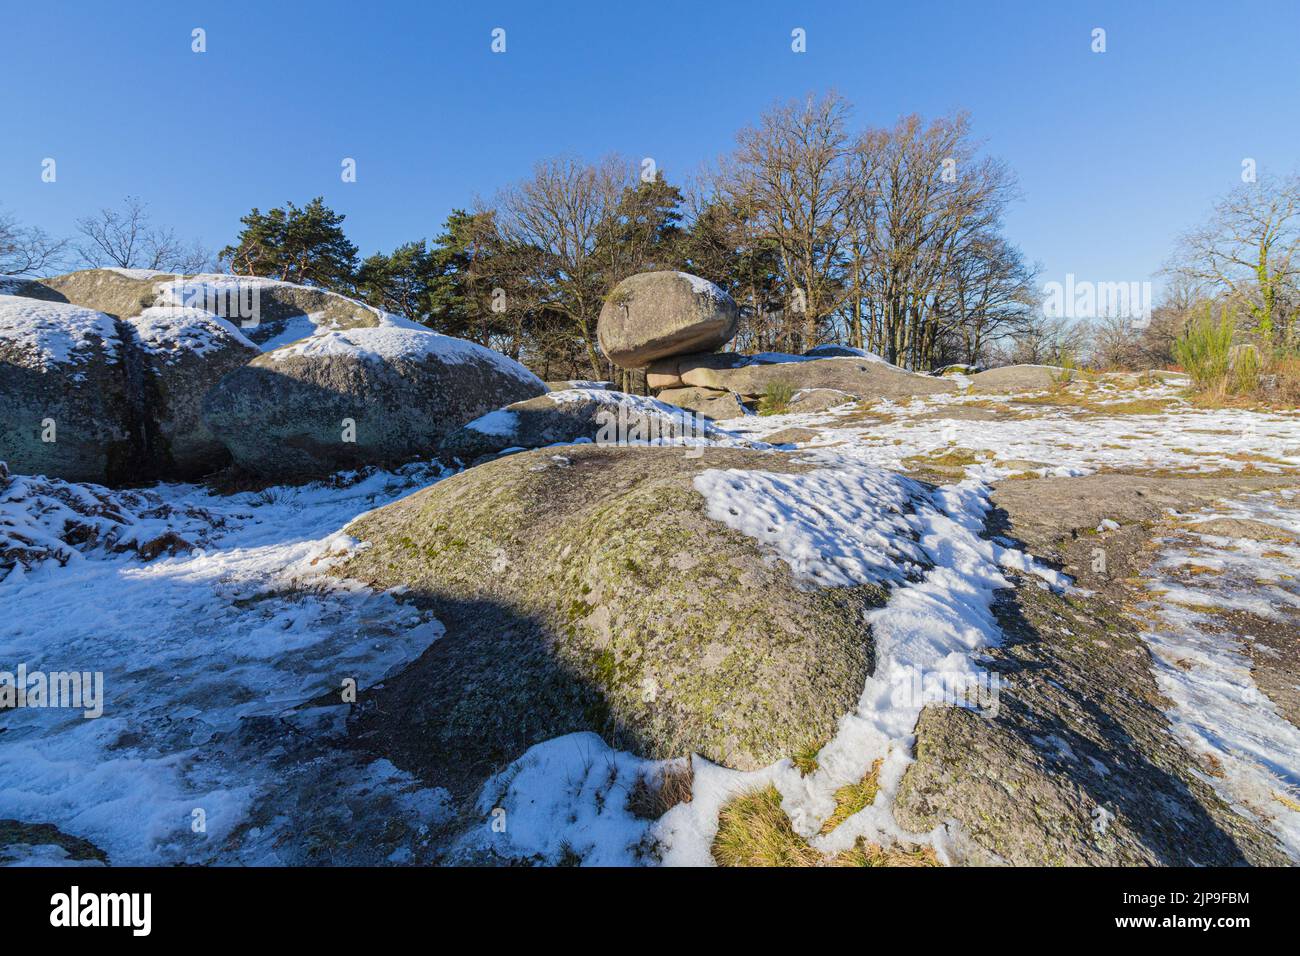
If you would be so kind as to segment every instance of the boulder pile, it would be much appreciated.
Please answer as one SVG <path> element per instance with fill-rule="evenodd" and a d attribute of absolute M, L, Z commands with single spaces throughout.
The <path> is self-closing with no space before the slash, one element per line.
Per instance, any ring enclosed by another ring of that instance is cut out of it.
<path fill-rule="evenodd" d="M 180 276 L 146 270 L 93 269 L 47 279 L 0 281 L 0 453 L 13 473 L 118 486 L 160 479 L 195 480 L 233 464 L 254 478 L 296 481 L 323 477 L 336 469 L 393 464 L 434 455 L 442 438 L 488 411 L 546 393 L 547 387 L 521 364 L 474 343 L 446 336 L 335 293 L 264 278 L 221 275 Z"/>
<path fill-rule="evenodd" d="M 801 355 L 777 353 L 744 354 L 716 351 L 733 339 L 738 328 L 738 309 L 729 295 L 708 280 L 680 272 L 652 272 L 632 276 L 619 284 L 608 297 L 597 326 L 601 347 L 616 366 L 645 371 L 647 385 L 662 400 L 719 420 L 749 415 L 766 394 L 817 394 L 801 411 L 813 411 L 865 398 L 899 398 L 956 391 L 956 382 L 910 372 L 863 350 L 840 345 L 820 345 Z"/>

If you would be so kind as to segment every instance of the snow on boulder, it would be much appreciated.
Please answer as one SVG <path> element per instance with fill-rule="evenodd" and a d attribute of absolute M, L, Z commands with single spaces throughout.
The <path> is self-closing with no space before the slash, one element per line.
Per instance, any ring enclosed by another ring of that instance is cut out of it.
<path fill-rule="evenodd" d="M 593 443 L 604 445 L 683 444 L 749 445 L 745 440 L 714 426 L 698 416 L 655 399 L 602 389 L 567 389 L 550 393 L 499 409 L 470 422 L 446 438 L 440 446 L 440 456 L 446 461 L 457 460 L 466 465 L 509 449 L 528 449 L 560 444 Z"/>
<path fill-rule="evenodd" d="M 358 702 L 354 729 L 399 765 L 418 768 L 456 793 L 473 793 L 484 778 L 535 744 L 568 732 L 594 731 L 619 748 L 654 758 L 700 755 L 729 767 L 753 771 L 834 735 L 839 719 L 855 708 L 873 664 L 873 646 L 864 615 L 884 601 L 884 587 L 866 581 L 843 587 L 814 588 L 769 554 L 770 547 L 711 518 L 711 501 L 696 488 L 702 474 L 780 482 L 811 468 L 765 451 L 712 447 L 701 457 L 670 447 L 611 448 L 585 444 L 510 455 L 482 464 L 356 520 L 345 531 L 369 545 L 332 572 L 382 589 L 404 585 L 427 601 L 447 633 L 424 654 Z M 901 547 L 915 551 L 906 500 L 878 493 L 879 508 L 861 521 L 881 543 L 896 535 Z M 898 576 L 904 559 L 883 552 L 879 564 Z M 754 513 L 755 525 L 770 529 L 777 519 Z"/>
<path fill-rule="evenodd" d="M 142 357 L 145 371 L 139 382 L 142 416 L 145 422 L 146 471 L 171 478 L 194 479 L 214 472 L 229 462 L 229 452 L 202 420 L 202 403 L 208 391 L 228 373 L 246 364 L 260 354 L 260 350 L 231 323 L 204 310 L 189 308 L 151 307 L 125 323 L 132 335 L 132 342 Z"/>
<path fill-rule="evenodd" d="M 127 479 L 135 461 L 132 409 L 122 343 L 116 321 L 106 314 L 86 308 L 25 297 L 0 295 L 0 452 L 0 458 L 14 472 L 46 475 L 70 480 L 108 483 Z"/>
<path fill-rule="evenodd" d="M 488 411 L 547 392 L 544 383 L 519 363 L 474 343 L 443 335 L 383 312 L 378 326 L 323 332 L 262 355 L 224 377 L 204 400 L 203 420 L 229 449 L 238 467 L 268 479 L 301 480 L 367 464 L 396 463 L 431 455 L 446 435 Z"/>
<path fill-rule="evenodd" d="M 805 357 L 821 358 L 838 357 L 860 358 L 888 364 L 886 359 L 875 353 L 866 350 L 833 343 L 827 343 L 815 347 L 805 352 Z"/>
<path fill-rule="evenodd" d="M 624 368 L 642 368 L 657 359 L 679 354 L 711 351 L 724 345 L 737 333 L 738 308 L 730 296 L 708 280 L 682 272 L 660 271 L 634 275 L 620 282 L 609 295 L 600 313 L 597 330 L 600 346 L 612 362 Z"/>
<path fill-rule="evenodd" d="M 262 277 L 215 274 L 178 275 L 150 270 L 112 269 L 88 269 L 46 279 L 29 280 L 14 288 L 15 294 L 81 305 L 121 319 L 133 317 L 152 307 L 199 308 L 237 325 L 242 333 L 261 348 L 269 350 L 324 330 L 379 326 L 382 322 L 381 310 L 330 291 Z"/>

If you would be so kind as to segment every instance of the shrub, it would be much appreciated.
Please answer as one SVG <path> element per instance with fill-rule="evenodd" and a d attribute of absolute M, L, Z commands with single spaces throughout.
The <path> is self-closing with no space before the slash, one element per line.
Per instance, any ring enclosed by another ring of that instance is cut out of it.
<path fill-rule="evenodd" d="M 760 399 L 758 411 L 760 415 L 775 415 L 785 412 L 794 396 L 795 390 L 791 384 L 783 381 L 774 381 L 768 385 Z"/>
<path fill-rule="evenodd" d="M 1189 321 L 1182 336 L 1175 341 L 1173 347 L 1175 358 L 1192 380 L 1194 387 L 1201 391 L 1223 391 L 1226 385 L 1230 362 L 1231 345 L 1234 332 L 1234 324 L 1226 306 L 1222 309 L 1219 321 L 1215 322 L 1208 306 L 1204 312 Z"/>

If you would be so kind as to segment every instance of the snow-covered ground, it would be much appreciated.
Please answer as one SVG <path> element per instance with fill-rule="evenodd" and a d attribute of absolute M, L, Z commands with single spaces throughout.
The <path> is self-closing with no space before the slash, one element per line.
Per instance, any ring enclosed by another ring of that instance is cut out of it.
<path fill-rule="evenodd" d="M 1202 756 L 1208 780 L 1230 806 L 1271 828 L 1293 859 L 1300 863 L 1300 729 L 1280 714 L 1277 705 L 1260 690 L 1252 676 L 1251 637 L 1236 630 L 1224 612 L 1241 611 L 1285 626 L 1293 643 L 1300 635 L 1300 493 L 1284 491 L 1247 496 L 1218 509 L 1197 514 L 1182 533 L 1164 540 L 1160 559 L 1149 570 L 1146 584 L 1152 596 L 1148 609 L 1154 612 L 1151 628 L 1144 634 L 1156 662 L 1155 675 L 1162 694 L 1173 703 L 1167 712 L 1177 735 L 1192 753 Z M 1227 517 L 1262 522 L 1292 539 L 1258 541 L 1197 531 L 1206 521 Z M 1256 653 L 1276 653 L 1275 649 L 1256 647 Z"/>
<path fill-rule="evenodd" d="M 145 495 L 47 483 L 17 477 L 0 506 L 0 529 L 44 539 L 55 559 L 10 572 L 0 583 L 0 670 L 103 672 L 105 715 L 86 720 L 79 711 L 27 707 L 6 712 L 0 726 L 0 817 L 52 824 L 101 846 L 113 863 L 302 862 L 305 829 L 325 862 L 375 862 L 317 830 L 395 831 L 377 862 L 420 862 L 420 837 L 449 814 L 446 792 L 421 785 L 385 761 L 369 761 L 340 745 L 349 681 L 363 688 L 419 655 L 442 630 L 393 591 L 378 594 L 321 573 L 358 544 L 341 531 L 354 518 L 439 478 L 437 470 L 414 466 L 353 480 L 221 497 L 191 485 L 162 485 Z M 627 808 L 627 793 L 666 765 L 613 751 L 591 733 L 539 743 L 486 785 L 478 801 L 484 824 L 462 835 L 461 849 L 489 847 L 554 861 L 575 852 L 588 863 L 708 864 L 720 806 L 731 796 L 771 782 L 798 832 L 827 854 L 847 848 L 856 840 L 924 842 L 948 859 L 948 833 L 904 834 L 893 820 L 892 800 L 911 758 L 915 717 L 935 696 L 962 705 L 983 679 L 980 652 L 1000 639 L 989 605 L 1008 568 L 1037 575 L 1044 587 L 1068 588 L 1069 582 L 1021 553 L 979 536 L 993 481 L 1015 473 L 1078 475 L 1108 468 L 1276 471 L 1300 465 L 1300 423 L 1294 415 L 1191 409 L 1170 384 L 1134 389 L 1091 388 L 1090 403 L 1115 403 L 1115 414 L 987 396 L 943 396 L 803 415 L 748 417 L 724 425 L 754 440 L 797 425 L 817 433 L 795 454 L 818 467 L 804 474 L 704 470 L 695 483 L 712 517 L 753 538 L 810 587 L 878 581 L 892 589 L 888 603 L 871 615 L 878 667 L 807 777 L 788 760 L 749 774 L 694 759 L 693 797 L 656 821 L 639 820 Z M 1296 728 L 1267 706 L 1230 641 L 1205 639 L 1170 586 L 1161 605 L 1164 623 L 1149 636 L 1158 656 L 1193 656 L 1196 668 L 1172 665 L 1159 675 L 1177 731 L 1198 753 L 1212 747 L 1227 771 L 1214 782 L 1232 803 L 1269 821 L 1293 850 L 1300 842 L 1295 813 L 1260 796 L 1268 788 L 1295 801 L 1300 762 Z M 1267 603 L 1296 611 L 1299 554 L 1269 544 L 1257 552 L 1220 550 L 1223 585 L 1268 577 Z M 873 804 L 821 836 L 838 788 L 858 781 L 878 760 L 879 795 Z M 57 528 L 72 503 L 86 494 L 101 506 L 97 545 L 59 547 Z M 960 450 L 971 459 L 962 478 L 934 493 L 894 471 Z M 1300 529 L 1300 501 L 1274 498 L 1240 508 L 1273 509 L 1262 519 Z M 149 563 L 130 549 L 170 531 L 186 545 Z M 59 860 L 59 848 L 39 846 L 11 855 L 10 862 Z M 1154 414 L 1129 414 L 1133 402 L 1170 402 Z M 1259 600 L 1233 593 L 1219 589 L 1215 600 Z M 1162 565 L 1171 570 L 1182 558 L 1172 549 Z"/>
<path fill-rule="evenodd" d="M 175 515 L 171 526 L 204 546 L 144 563 L 134 552 L 65 551 L 66 567 L 54 559 L 27 571 L 18 566 L 0 584 L 4 621 L 0 636 L 0 671 L 103 673 L 104 716 L 86 720 L 81 710 L 26 706 L 5 712 L 0 739 L 0 817 L 43 822 L 96 843 L 115 864 L 153 864 L 223 860 L 276 861 L 276 832 L 236 833 L 279 781 L 274 748 L 242 737 L 251 717 L 286 718 L 294 733 L 327 741 L 341 729 L 345 680 L 364 688 L 418 655 L 441 634 L 441 626 L 389 593 L 378 594 L 321 573 L 356 543 L 338 532 L 352 518 L 425 485 L 437 473 L 414 467 L 405 474 L 379 473 L 347 487 L 310 486 L 218 497 L 192 485 L 162 485 L 154 492 Z M 112 543 L 154 536 L 165 524 L 121 506 L 116 514 L 130 517 Z M 412 784 L 390 766 L 362 770 L 383 775 L 398 792 Z M 437 793 L 411 798 L 414 813 L 438 806 Z M 286 817 L 275 825 L 286 832 L 302 824 Z M 17 501 L 0 514 L 16 520 Z"/>

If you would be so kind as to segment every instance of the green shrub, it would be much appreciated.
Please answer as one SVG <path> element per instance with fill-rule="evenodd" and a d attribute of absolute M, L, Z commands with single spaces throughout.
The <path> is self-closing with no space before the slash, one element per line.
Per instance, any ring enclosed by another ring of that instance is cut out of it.
<path fill-rule="evenodd" d="M 1230 368 L 1231 345 L 1235 329 L 1233 321 L 1225 305 L 1216 324 L 1208 305 L 1203 313 L 1192 318 L 1188 323 L 1181 337 L 1176 340 L 1173 347 L 1174 357 L 1191 378 L 1195 388 L 1201 391 L 1221 391 L 1225 389 Z"/>
<path fill-rule="evenodd" d="M 781 414 L 786 411 L 795 393 L 794 387 L 789 383 L 782 381 L 774 381 L 766 387 L 760 399 L 758 409 L 760 415 L 772 415 Z"/>

